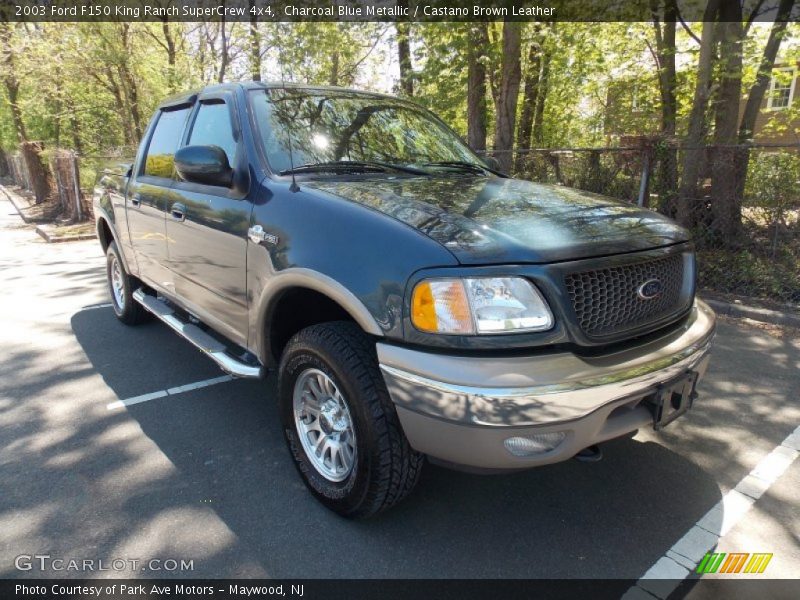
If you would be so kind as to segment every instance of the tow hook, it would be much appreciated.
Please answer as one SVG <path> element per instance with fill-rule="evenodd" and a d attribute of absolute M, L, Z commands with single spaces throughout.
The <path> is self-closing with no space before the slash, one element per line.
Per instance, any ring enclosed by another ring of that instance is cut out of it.
<path fill-rule="evenodd" d="M 585 448 L 579 452 L 573 458 L 582 462 L 599 462 L 603 457 L 602 451 L 598 445 L 592 445 Z"/>

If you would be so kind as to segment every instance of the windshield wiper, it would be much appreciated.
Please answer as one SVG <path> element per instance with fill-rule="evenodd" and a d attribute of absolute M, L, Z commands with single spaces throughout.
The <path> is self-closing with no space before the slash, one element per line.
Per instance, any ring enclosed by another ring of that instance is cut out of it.
<path fill-rule="evenodd" d="M 384 172 L 392 170 L 417 175 L 431 176 L 428 172 L 417 168 L 378 161 L 331 161 L 327 162 L 311 163 L 280 171 L 278 175 L 287 175 L 308 172 L 340 171 L 357 172 Z"/>
<path fill-rule="evenodd" d="M 451 168 L 455 168 L 476 173 L 486 174 L 488 172 L 495 173 L 492 170 L 479 164 L 462 161 L 438 161 L 434 162 L 430 162 L 422 163 L 422 166 L 442 167 Z"/>

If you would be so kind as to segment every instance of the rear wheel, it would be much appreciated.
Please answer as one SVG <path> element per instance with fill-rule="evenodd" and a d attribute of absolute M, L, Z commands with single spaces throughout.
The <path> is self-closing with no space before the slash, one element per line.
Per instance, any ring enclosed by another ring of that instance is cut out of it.
<path fill-rule="evenodd" d="M 283 354 L 280 367 L 280 408 L 286 439 L 296 466 L 309 490 L 328 508 L 346 517 L 359 518 L 370 516 L 394 505 L 410 493 L 419 479 L 424 457 L 410 447 L 404 435 L 378 366 L 373 342 L 353 323 L 334 322 L 311 326 L 296 334 L 290 341 Z"/>
<path fill-rule="evenodd" d="M 126 272 L 118 249 L 115 242 L 110 242 L 107 251 L 107 276 L 112 306 L 118 319 L 128 325 L 135 325 L 146 319 L 146 310 L 132 298 L 133 291 L 139 286 L 138 281 Z"/>

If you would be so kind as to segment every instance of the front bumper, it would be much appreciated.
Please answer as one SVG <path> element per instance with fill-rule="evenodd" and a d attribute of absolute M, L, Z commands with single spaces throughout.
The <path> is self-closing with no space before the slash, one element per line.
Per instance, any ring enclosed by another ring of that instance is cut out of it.
<path fill-rule="evenodd" d="M 452 464 L 481 469 L 520 469 L 557 462 L 570 458 L 587 446 L 620 436 L 653 423 L 653 415 L 646 403 L 659 385 L 689 371 L 704 375 L 715 328 L 715 314 L 704 302 L 697 300 L 690 315 L 681 327 L 642 345 L 605 355 L 586 357 L 564 352 L 537 355 L 490 358 L 436 354 L 383 343 L 377 343 L 378 357 L 385 380 L 406 435 L 412 447 L 430 456 Z M 565 438 L 554 448 L 531 456 L 515 456 L 503 445 L 507 438 L 562 432 Z"/>

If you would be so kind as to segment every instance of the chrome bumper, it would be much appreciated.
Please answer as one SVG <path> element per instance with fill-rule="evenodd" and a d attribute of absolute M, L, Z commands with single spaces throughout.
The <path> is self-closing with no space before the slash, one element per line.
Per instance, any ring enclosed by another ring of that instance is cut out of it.
<path fill-rule="evenodd" d="M 641 402 L 660 384 L 688 371 L 704 374 L 715 328 L 715 313 L 699 299 L 686 322 L 677 330 L 637 347 L 601 356 L 585 357 L 564 353 L 502 358 L 460 357 L 428 353 L 382 343 L 377 344 L 378 357 L 387 386 L 411 445 L 419 451 L 452 463 L 483 468 L 520 468 L 559 461 L 572 456 L 586 446 L 618 436 L 652 423 L 652 414 Z M 557 431 L 566 433 L 564 441 L 553 450 L 540 455 L 521 458 L 507 451 L 502 442 L 512 436 Z"/>

